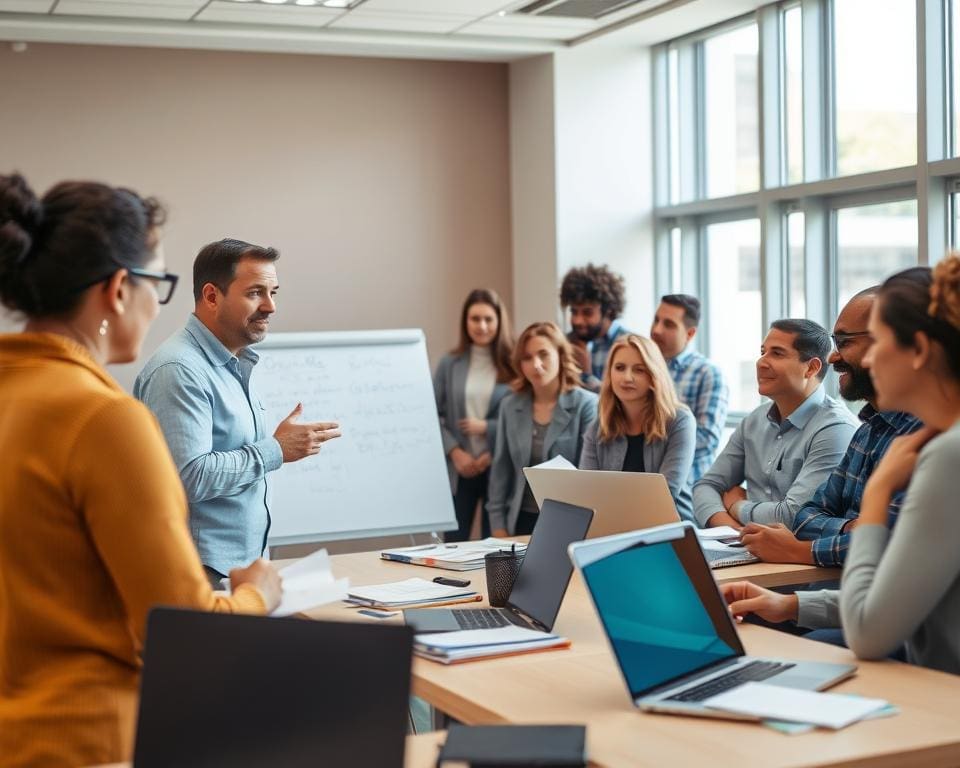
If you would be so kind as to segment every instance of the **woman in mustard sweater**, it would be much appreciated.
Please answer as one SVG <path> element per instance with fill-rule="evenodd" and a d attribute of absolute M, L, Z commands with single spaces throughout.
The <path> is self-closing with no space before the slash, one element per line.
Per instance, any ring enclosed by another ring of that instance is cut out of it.
<path fill-rule="evenodd" d="M 158 426 L 147 408 L 122 391 L 103 365 L 134 361 L 159 305 L 169 299 L 177 278 L 167 273 L 156 249 L 161 207 L 129 190 L 82 182 L 60 183 L 38 200 L 21 176 L 0 176 L 0 303 L 27 318 L 23 333 L 0 336 L 0 620 L 0 766 L 79 766 L 131 758 L 140 660 L 148 610 L 159 604 L 218 611 L 269 612 L 279 601 L 279 576 L 263 560 L 232 573 L 233 596 L 214 597 L 188 532 L 184 492 Z"/>

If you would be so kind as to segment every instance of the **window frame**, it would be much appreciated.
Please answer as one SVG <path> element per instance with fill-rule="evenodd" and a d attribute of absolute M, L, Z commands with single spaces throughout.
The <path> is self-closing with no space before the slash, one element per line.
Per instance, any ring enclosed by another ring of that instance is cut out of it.
<path fill-rule="evenodd" d="M 836 211 L 845 207 L 916 198 L 918 265 L 937 261 L 950 245 L 960 246 L 960 185 L 960 138 L 954 125 L 960 118 L 955 112 L 952 61 L 960 52 L 952 41 L 960 38 L 960 29 L 951 29 L 952 9 L 960 0 L 916 0 L 917 100 L 917 165 L 836 177 L 834 28 L 834 0 L 782 0 L 653 48 L 653 87 L 655 115 L 665 115 L 670 107 L 666 50 L 679 52 L 679 155 L 687 159 L 681 171 L 681 193 L 671 203 L 669 138 L 663 134 L 664 119 L 654 117 L 654 192 L 655 288 L 660 296 L 671 288 L 670 240 L 673 227 L 681 228 L 682 284 L 684 291 L 706 297 L 708 284 L 705 231 L 709 223 L 759 217 L 763 329 L 787 312 L 790 294 L 786 215 L 797 210 L 804 212 L 804 298 L 807 317 L 832 328 L 838 291 Z M 712 198 L 706 198 L 703 72 L 703 44 L 708 38 L 751 23 L 758 25 L 759 189 L 755 192 Z M 785 11 L 800 6 L 802 15 L 802 113 L 803 181 L 789 184 L 786 147 L 786 106 Z M 699 349 L 709 357 L 709 327 L 700 327 Z M 736 423 L 744 414 L 731 412 L 727 424 Z M 836 392 L 835 378 L 828 378 L 828 390 Z"/>

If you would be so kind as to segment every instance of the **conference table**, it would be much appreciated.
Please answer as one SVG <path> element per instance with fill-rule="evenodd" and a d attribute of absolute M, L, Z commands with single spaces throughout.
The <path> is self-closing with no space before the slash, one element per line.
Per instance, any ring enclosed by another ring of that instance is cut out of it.
<path fill-rule="evenodd" d="M 887 699 L 901 711 L 893 717 L 863 721 L 837 732 L 819 730 L 791 737 L 756 723 L 644 713 L 634 708 L 578 573 L 574 574 L 553 630 L 573 641 L 568 649 L 447 666 L 415 657 L 412 669 L 412 691 L 440 711 L 466 724 L 523 723 L 585 723 L 591 764 L 602 766 L 766 766 L 784 768 L 819 766 L 908 766 L 912 767 L 960 765 L 960 730 L 951 707 L 960 701 L 960 677 L 890 661 L 872 662 L 858 661 L 850 651 L 751 624 L 740 625 L 740 634 L 748 654 L 858 664 L 858 674 L 831 690 L 837 692 Z M 332 556 L 331 561 L 335 577 L 348 577 L 352 585 L 383 583 L 417 576 L 429 579 L 448 571 L 381 560 L 376 552 Z M 807 566 L 757 563 L 714 570 L 718 583 L 746 579 L 762 585 L 809 584 L 838 578 L 838 571 Z M 307 612 L 311 618 L 382 623 L 402 620 L 368 618 L 339 603 Z M 456 574 L 471 580 L 471 587 L 487 596 L 483 570 Z"/>

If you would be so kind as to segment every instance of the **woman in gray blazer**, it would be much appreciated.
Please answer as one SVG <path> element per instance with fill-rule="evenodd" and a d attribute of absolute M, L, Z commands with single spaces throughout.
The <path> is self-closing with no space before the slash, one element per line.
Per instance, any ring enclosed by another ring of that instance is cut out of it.
<path fill-rule="evenodd" d="M 447 459 L 458 529 L 445 535 L 448 542 L 468 540 L 478 502 L 486 500 L 490 464 L 496 439 L 497 418 L 501 400 L 509 391 L 509 382 L 515 377 L 512 365 L 513 337 L 508 315 L 498 295 L 493 290 L 475 289 L 467 296 L 462 307 L 459 345 L 440 360 L 433 380 L 444 449 Z M 490 536 L 490 527 L 486 514 L 481 514 L 482 536 Z"/>
<path fill-rule="evenodd" d="M 513 383 L 514 392 L 503 399 L 498 422 L 496 443 L 491 470 L 487 508 L 494 536 L 530 534 L 540 512 L 528 485 L 521 469 L 561 455 L 574 463 L 581 452 L 586 428 L 596 417 L 597 396 L 581 387 L 581 372 L 575 361 L 571 345 L 553 322 L 531 324 L 520 336 L 513 357 L 514 367 L 520 374 Z"/>
<path fill-rule="evenodd" d="M 664 475 L 679 514 L 685 519 L 693 520 L 690 479 L 696 440 L 696 422 L 690 410 L 680 402 L 663 356 L 656 344 L 642 336 L 631 334 L 616 341 L 610 350 L 600 392 L 598 420 L 587 429 L 579 469 L 650 472 Z"/>

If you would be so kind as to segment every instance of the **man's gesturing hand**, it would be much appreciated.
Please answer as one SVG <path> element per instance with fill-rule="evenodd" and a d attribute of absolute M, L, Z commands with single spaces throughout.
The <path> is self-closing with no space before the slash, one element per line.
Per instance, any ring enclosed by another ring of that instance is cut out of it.
<path fill-rule="evenodd" d="M 340 436 L 339 424 L 334 422 L 298 423 L 297 420 L 302 413 L 303 408 L 302 403 L 298 403 L 291 413 L 279 424 L 274 433 L 275 438 L 281 447 L 284 462 L 292 462 L 319 453 L 322 444 L 326 441 Z"/>

